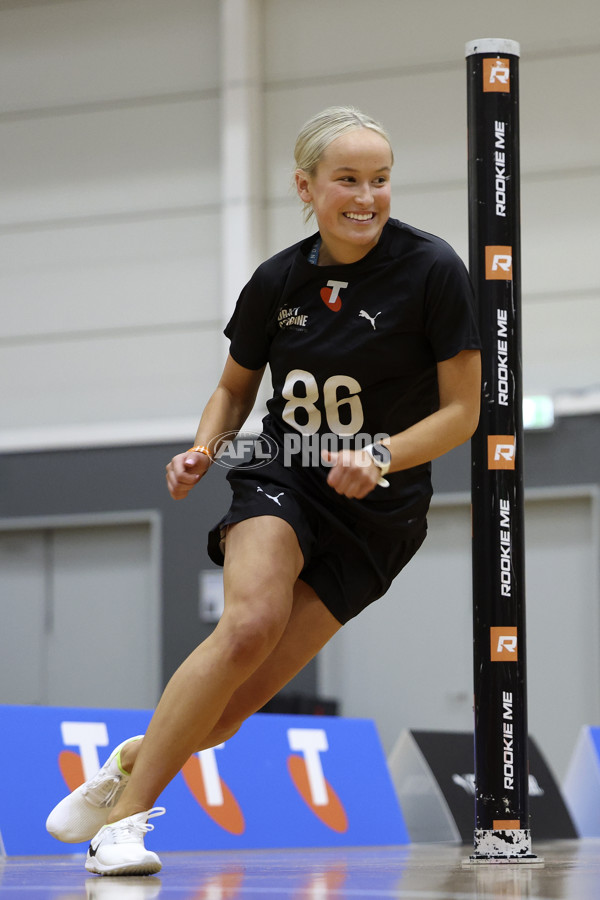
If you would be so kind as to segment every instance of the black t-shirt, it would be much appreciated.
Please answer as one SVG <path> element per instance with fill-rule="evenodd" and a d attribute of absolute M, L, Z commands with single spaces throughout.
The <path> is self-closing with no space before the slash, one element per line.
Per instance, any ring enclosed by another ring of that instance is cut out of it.
<path fill-rule="evenodd" d="M 262 263 L 243 290 L 224 333 L 231 341 L 230 354 L 239 365 L 255 370 L 269 364 L 274 389 L 262 430 L 279 448 L 278 456 L 268 468 L 281 484 L 293 484 L 309 497 L 375 528 L 398 527 L 406 531 L 409 519 L 427 507 L 431 494 L 430 463 L 389 475 L 390 488 L 378 487 L 362 501 L 338 496 L 326 483 L 328 468 L 319 463 L 321 446 L 357 447 L 405 429 L 435 411 L 439 406 L 436 365 L 466 349 L 480 348 L 470 279 L 462 262 L 446 241 L 390 218 L 384 228 L 378 244 L 360 261 L 348 265 L 317 266 L 308 260 L 318 234 L 293 245 Z"/>

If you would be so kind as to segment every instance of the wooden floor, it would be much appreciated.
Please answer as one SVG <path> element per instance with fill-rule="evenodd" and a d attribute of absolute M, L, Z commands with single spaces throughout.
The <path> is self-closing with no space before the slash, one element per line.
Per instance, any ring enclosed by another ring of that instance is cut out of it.
<path fill-rule="evenodd" d="M 600 840 L 552 842 L 533 846 L 533 851 L 540 859 L 539 864 L 479 864 L 468 866 L 469 847 L 445 844 L 368 849 L 219 852 L 161 854 L 163 868 L 158 876 L 113 878 L 88 875 L 83 866 L 83 856 L 0 858 L 0 900 L 78 900 L 82 898 L 129 900 L 168 900 L 280 900 L 360 900 L 366 898 L 412 898 L 416 900 L 514 900 L 558 898 L 573 900 L 600 900 Z"/>

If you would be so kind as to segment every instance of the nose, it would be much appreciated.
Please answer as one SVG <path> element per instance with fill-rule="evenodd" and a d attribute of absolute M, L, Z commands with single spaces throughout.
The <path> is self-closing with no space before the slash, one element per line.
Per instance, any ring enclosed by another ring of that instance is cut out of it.
<path fill-rule="evenodd" d="M 355 201 L 363 205 L 371 205 L 373 198 L 373 192 L 371 184 L 368 180 L 367 182 L 358 183 L 355 195 Z"/>

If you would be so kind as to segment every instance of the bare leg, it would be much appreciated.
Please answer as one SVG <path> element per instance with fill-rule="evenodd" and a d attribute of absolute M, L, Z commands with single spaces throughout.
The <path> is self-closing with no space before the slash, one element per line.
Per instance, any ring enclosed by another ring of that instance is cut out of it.
<path fill-rule="evenodd" d="M 257 711 L 282 688 L 312 659 L 342 626 L 332 615 L 310 587 L 298 580 L 294 589 L 294 601 L 293 610 L 282 638 L 269 656 L 250 678 L 236 690 L 212 733 L 208 735 L 206 742 L 200 749 L 206 749 L 226 740 L 234 734 L 248 717 Z"/>
<path fill-rule="evenodd" d="M 203 747 L 235 691 L 262 665 L 281 639 L 292 611 L 294 584 L 303 565 L 303 558 L 293 529 L 283 520 L 273 517 L 258 517 L 241 522 L 229 528 L 224 576 L 225 594 L 225 610 L 215 630 L 184 662 L 170 680 L 160 700 L 143 741 L 139 743 L 139 751 L 131 777 L 121 797 L 109 816 L 110 823 L 152 807 L 160 793 L 178 772 L 193 752 Z M 127 768 L 126 755 L 122 764 Z"/>
<path fill-rule="evenodd" d="M 257 711 L 296 675 L 322 648 L 341 626 L 319 599 L 312 589 L 301 581 L 297 581 L 294 590 L 293 608 L 285 630 L 278 644 L 258 669 L 235 691 L 214 728 L 200 746 L 194 747 L 195 752 L 223 742 L 233 735 L 248 717 Z M 141 745 L 138 740 L 125 746 L 121 754 L 122 766 L 131 773 Z"/>

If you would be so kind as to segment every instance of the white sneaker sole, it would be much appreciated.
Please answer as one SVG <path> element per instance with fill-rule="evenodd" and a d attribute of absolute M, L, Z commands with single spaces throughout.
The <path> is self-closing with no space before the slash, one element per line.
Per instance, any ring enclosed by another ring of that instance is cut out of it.
<path fill-rule="evenodd" d="M 159 872 L 162 867 L 161 861 L 156 853 L 146 849 L 143 842 L 145 834 L 154 830 L 154 824 L 150 824 L 148 820 L 163 815 L 166 811 L 164 807 L 155 807 L 149 810 L 134 814 L 116 822 L 103 826 L 90 843 L 84 867 L 89 872 L 100 875 L 151 875 Z"/>
<path fill-rule="evenodd" d="M 134 863 L 118 864 L 111 866 L 104 866 L 93 858 L 86 860 L 85 867 L 88 872 L 95 874 L 107 876 L 134 875 L 150 875 L 155 874 L 161 870 L 162 866 L 161 860 L 157 857 L 153 860 L 150 859 L 144 862 Z"/>

